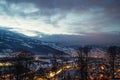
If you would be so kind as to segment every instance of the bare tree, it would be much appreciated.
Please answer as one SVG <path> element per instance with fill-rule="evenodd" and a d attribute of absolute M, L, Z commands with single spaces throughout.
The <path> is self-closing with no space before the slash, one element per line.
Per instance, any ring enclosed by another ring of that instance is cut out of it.
<path fill-rule="evenodd" d="M 81 69 L 77 72 L 81 73 L 81 80 L 84 80 L 85 77 L 84 72 L 85 74 L 84 69 L 85 65 L 83 53 L 83 47 L 80 47 L 76 50 L 78 50 L 78 59 L 77 63 L 80 68 Z"/>
<path fill-rule="evenodd" d="M 16 63 L 15 64 L 16 72 L 16 76 L 17 80 L 20 80 L 20 75 L 24 73 L 27 73 L 29 69 L 27 65 L 28 64 L 28 60 L 33 60 L 33 56 L 34 57 L 32 53 L 30 51 L 22 50 L 24 51 L 17 52 L 15 55 Z M 24 75 L 25 77 L 27 76 L 25 75 Z"/>
<path fill-rule="evenodd" d="M 113 80 L 115 77 L 114 73 L 115 63 L 115 58 L 118 53 L 117 49 L 118 51 L 118 47 L 116 46 L 110 46 L 107 51 L 110 58 L 110 64 L 112 69 L 111 70 Z"/>
<path fill-rule="evenodd" d="M 83 47 L 83 52 L 85 56 L 84 55 L 85 61 L 85 68 L 84 66 L 85 74 L 85 80 L 88 80 L 88 71 L 87 73 L 88 65 L 88 53 L 90 52 L 91 48 L 91 46 L 87 46 L 89 45 Z"/>
<path fill-rule="evenodd" d="M 79 59 L 78 57 L 78 64 L 80 68 L 81 78 L 81 80 L 87 80 L 88 78 L 87 79 L 88 76 L 87 71 L 88 57 L 88 53 L 90 52 L 91 48 L 90 46 L 83 46 L 85 47 L 80 47 L 76 50 L 78 50 Z"/>

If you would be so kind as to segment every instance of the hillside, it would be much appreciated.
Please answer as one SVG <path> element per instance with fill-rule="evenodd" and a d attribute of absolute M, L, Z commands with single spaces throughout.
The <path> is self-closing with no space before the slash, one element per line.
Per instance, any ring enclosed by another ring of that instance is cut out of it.
<path fill-rule="evenodd" d="M 10 31 L 7 29 L 0 28 L 0 53 L 11 53 L 20 51 L 25 50 L 26 50 L 38 55 L 40 54 L 44 55 L 51 54 L 65 54 L 65 53 L 56 49 L 52 48 L 49 46 L 41 44 L 41 41 L 30 37 L 28 37 L 24 35 L 20 34 Z"/>

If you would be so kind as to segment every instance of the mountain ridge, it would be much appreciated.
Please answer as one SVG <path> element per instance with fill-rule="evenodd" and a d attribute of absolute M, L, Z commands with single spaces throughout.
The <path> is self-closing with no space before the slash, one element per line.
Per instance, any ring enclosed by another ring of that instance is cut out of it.
<path fill-rule="evenodd" d="M 10 53 L 17 52 L 22 50 L 26 50 L 31 52 L 35 54 L 45 55 L 52 54 L 67 54 L 63 52 L 59 50 L 58 50 L 46 45 L 41 44 L 41 41 L 33 38 L 31 38 L 27 36 L 14 32 L 10 31 L 7 29 L 0 28 L 0 52 L 3 53 Z"/>

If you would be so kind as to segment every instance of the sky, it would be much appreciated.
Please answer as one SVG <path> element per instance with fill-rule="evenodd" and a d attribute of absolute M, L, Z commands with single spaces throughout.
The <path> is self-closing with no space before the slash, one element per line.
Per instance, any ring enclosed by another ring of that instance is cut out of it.
<path fill-rule="evenodd" d="M 83 43 L 94 43 L 92 44 L 101 43 L 116 44 L 120 44 L 120 0 L 0 0 L 0 27 L 10 28 L 9 29 L 9 30 L 23 34 L 27 36 L 34 37 L 38 37 L 43 39 L 44 40 L 48 40 L 55 41 L 53 40 L 62 41 L 76 42 Z M 41 34 L 47 35 L 47 37 L 42 35 Z"/>

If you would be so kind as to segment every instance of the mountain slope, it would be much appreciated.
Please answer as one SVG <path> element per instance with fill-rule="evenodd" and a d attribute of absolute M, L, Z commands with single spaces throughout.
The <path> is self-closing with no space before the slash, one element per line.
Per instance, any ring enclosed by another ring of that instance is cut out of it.
<path fill-rule="evenodd" d="M 65 54 L 64 52 L 57 50 L 46 45 L 41 44 L 41 41 L 36 39 L 31 38 L 24 35 L 13 32 L 6 29 L 2 29 L 1 27 L 0 32 L 0 53 L 10 53 L 17 52 L 23 50 L 31 51 L 32 53 L 37 54 L 47 55 L 48 54 Z"/>

